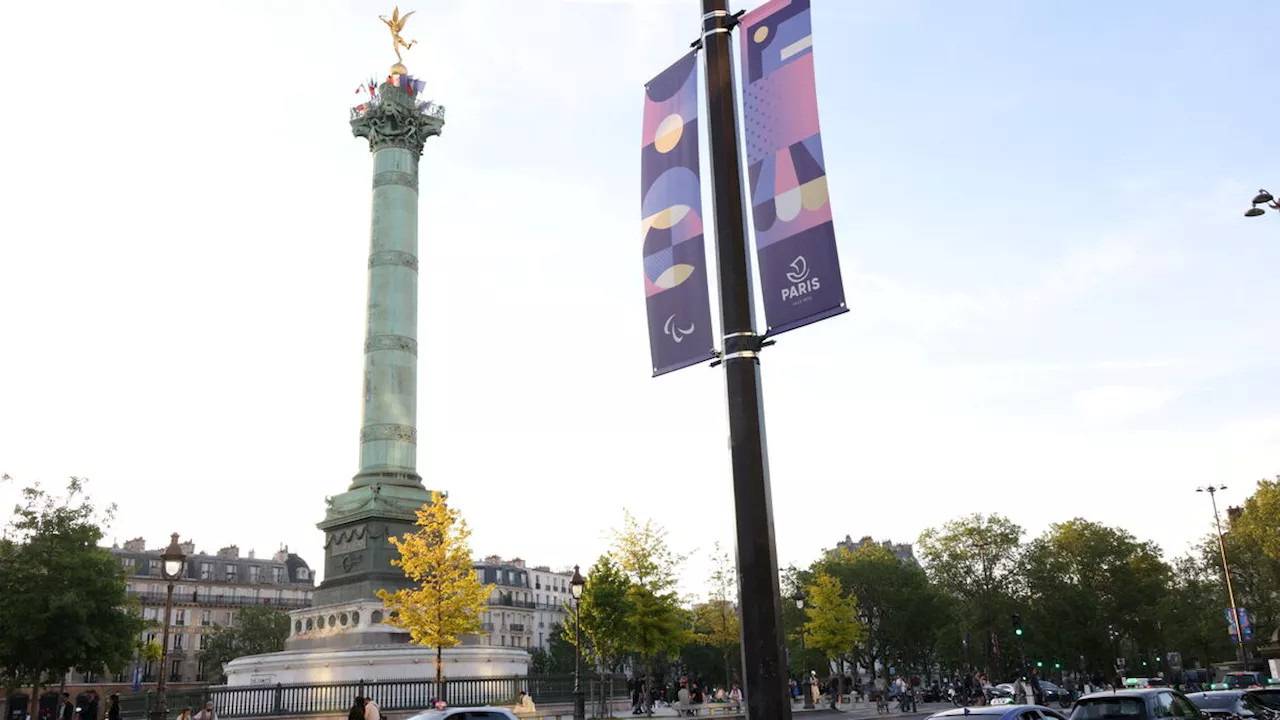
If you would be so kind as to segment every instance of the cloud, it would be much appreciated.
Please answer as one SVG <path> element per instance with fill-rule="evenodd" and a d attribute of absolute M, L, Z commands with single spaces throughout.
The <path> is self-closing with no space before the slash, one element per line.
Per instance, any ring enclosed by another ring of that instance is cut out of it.
<path fill-rule="evenodd" d="M 1073 405 L 1076 410 L 1087 416 L 1098 418 L 1111 418 L 1135 415 L 1153 411 L 1163 407 L 1182 394 L 1181 390 L 1173 388 L 1145 387 L 1138 386 L 1111 385 L 1096 387 L 1077 393 L 1073 399 Z"/>

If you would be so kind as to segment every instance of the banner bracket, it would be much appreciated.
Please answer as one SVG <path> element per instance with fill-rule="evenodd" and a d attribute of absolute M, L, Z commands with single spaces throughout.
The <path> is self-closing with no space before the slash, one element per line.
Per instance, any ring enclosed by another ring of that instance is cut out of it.
<path fill-rule="evenodd" d="M 746 12 L 745 8 L 734 13 L 730 14 L 726 11 L 715 11 L 705 14 L 702 19 L 705 26 L 706 21 L 715 18 L 723 18 L 719 27 L 704 31 L 703 35 L 698 39 L 690 43 L 689 47 L 695 51 L 703 50 L 705 37 L 709 34 L 720 32 L 729 33 L 739 25 L 739 20 Z"/>
<path fill-rule="evenodd" d="M 744 358 L 758 359 L 761 351 L 765 348 L 776 344 L 776 340 L 768 339 L 767 334 L 762 336 L 752 332 L 738 332 L 724 336 L 724 351 L 715 351 L 715 359 L 711 362 L 710 367 L 714 368 L 729 359 Z"/>

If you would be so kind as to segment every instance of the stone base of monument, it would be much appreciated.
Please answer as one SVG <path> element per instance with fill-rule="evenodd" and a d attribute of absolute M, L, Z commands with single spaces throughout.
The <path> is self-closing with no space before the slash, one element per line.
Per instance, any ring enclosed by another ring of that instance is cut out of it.
<path fill-rule="evenodd" d="M 235 686 L 426 679 L 435 678 L 436 651 L 432 648 L 410 644 L 409 632 L 387 624 L 382 602 L 378 600 L 361 600 L 297 610 L 290 613 L 291 633 L 284 651 L 235 659 L 224 667 L 228 686 Z M 527 675 L 531 656 L 521 648 L 463 645 L 442 652 L 443 675 L 448 678 L 514 677 Z"/>

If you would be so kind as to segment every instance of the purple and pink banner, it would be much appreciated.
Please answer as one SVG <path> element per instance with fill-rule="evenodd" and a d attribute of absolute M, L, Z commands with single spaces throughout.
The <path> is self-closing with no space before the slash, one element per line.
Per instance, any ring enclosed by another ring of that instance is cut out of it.
<path fill-rule="evenodd" d="M 642 154 L 642 231 L 646 303 L 653 372 L 655 376 L 709 360 L 714 356 L 709 295 L 708 274 L 701 214 L 698 131 L 696 54 L 690 53 L 646 84 L 643 119 Z"/>
<path fill-rule="evenodd" d="M 750 196 L 768 333 L 777 334 L 847 311 L 840 272 L 819 125 L 812 48 L 810 0 L 771 0 L 743 17 L 739 28 L 742 57 L 745 130 Z"/>

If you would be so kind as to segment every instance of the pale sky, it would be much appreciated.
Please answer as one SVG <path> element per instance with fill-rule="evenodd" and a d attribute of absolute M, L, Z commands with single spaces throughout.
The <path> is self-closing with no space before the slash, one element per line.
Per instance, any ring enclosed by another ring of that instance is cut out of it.
<path fill-rule="evenodd" d="M 1242 217 L 1258 186 L 1280 191 L 1274 51 L 1280 7 L 1245 0 L 1092 2 L 813 0 L 815 56 L 826 159 L 850 313 L 782 336 L 763 361 L 779 561 L 805 564 L 847 534 L 913 542 L 922 529 L 973 511 L 1005 513 L 1034 533 L 1077 515 L 1120 526 L 1180 554 L 1212 519 L 1197 484 L 1226 482 L 1225 503 L 1240 502 L 1256 479 L 1280 472 L 1279 216 Z M 143 536 L 158 546 L 176 529 L 206 550 L 233 543 L 268 554 L 283 543 L 320 567 L 324 497 L 344 490 L 357 468 L 371 156 L 347 125 L 355 88 L 394 61 L 380 3 L 330 0 L 8 3 L 0 13 L 0 76 L 9 95 L 0 123 L 0 469 L 25 482 L 86 475 L 96 496 L 121 506 L 107 539 Z M 473 527 L 473 549 L 555 566 L 592 563 L 627 509 L 668 526 L 675 547 L 694 554 L 684 584 L 698 592 L 711 544 L 734 542 L 722 375 L 700 366 L 651 380 L 644 312 L 638 194 L 642 85 L 683 53 L 699 32 L 698 0 L 419 2 L 404 35 L 419 41 L 404 61 L 448 112 L 444 135 L 429 142 L 422 162 L 419 464 L 428 487 L 447 491 Z"/>

